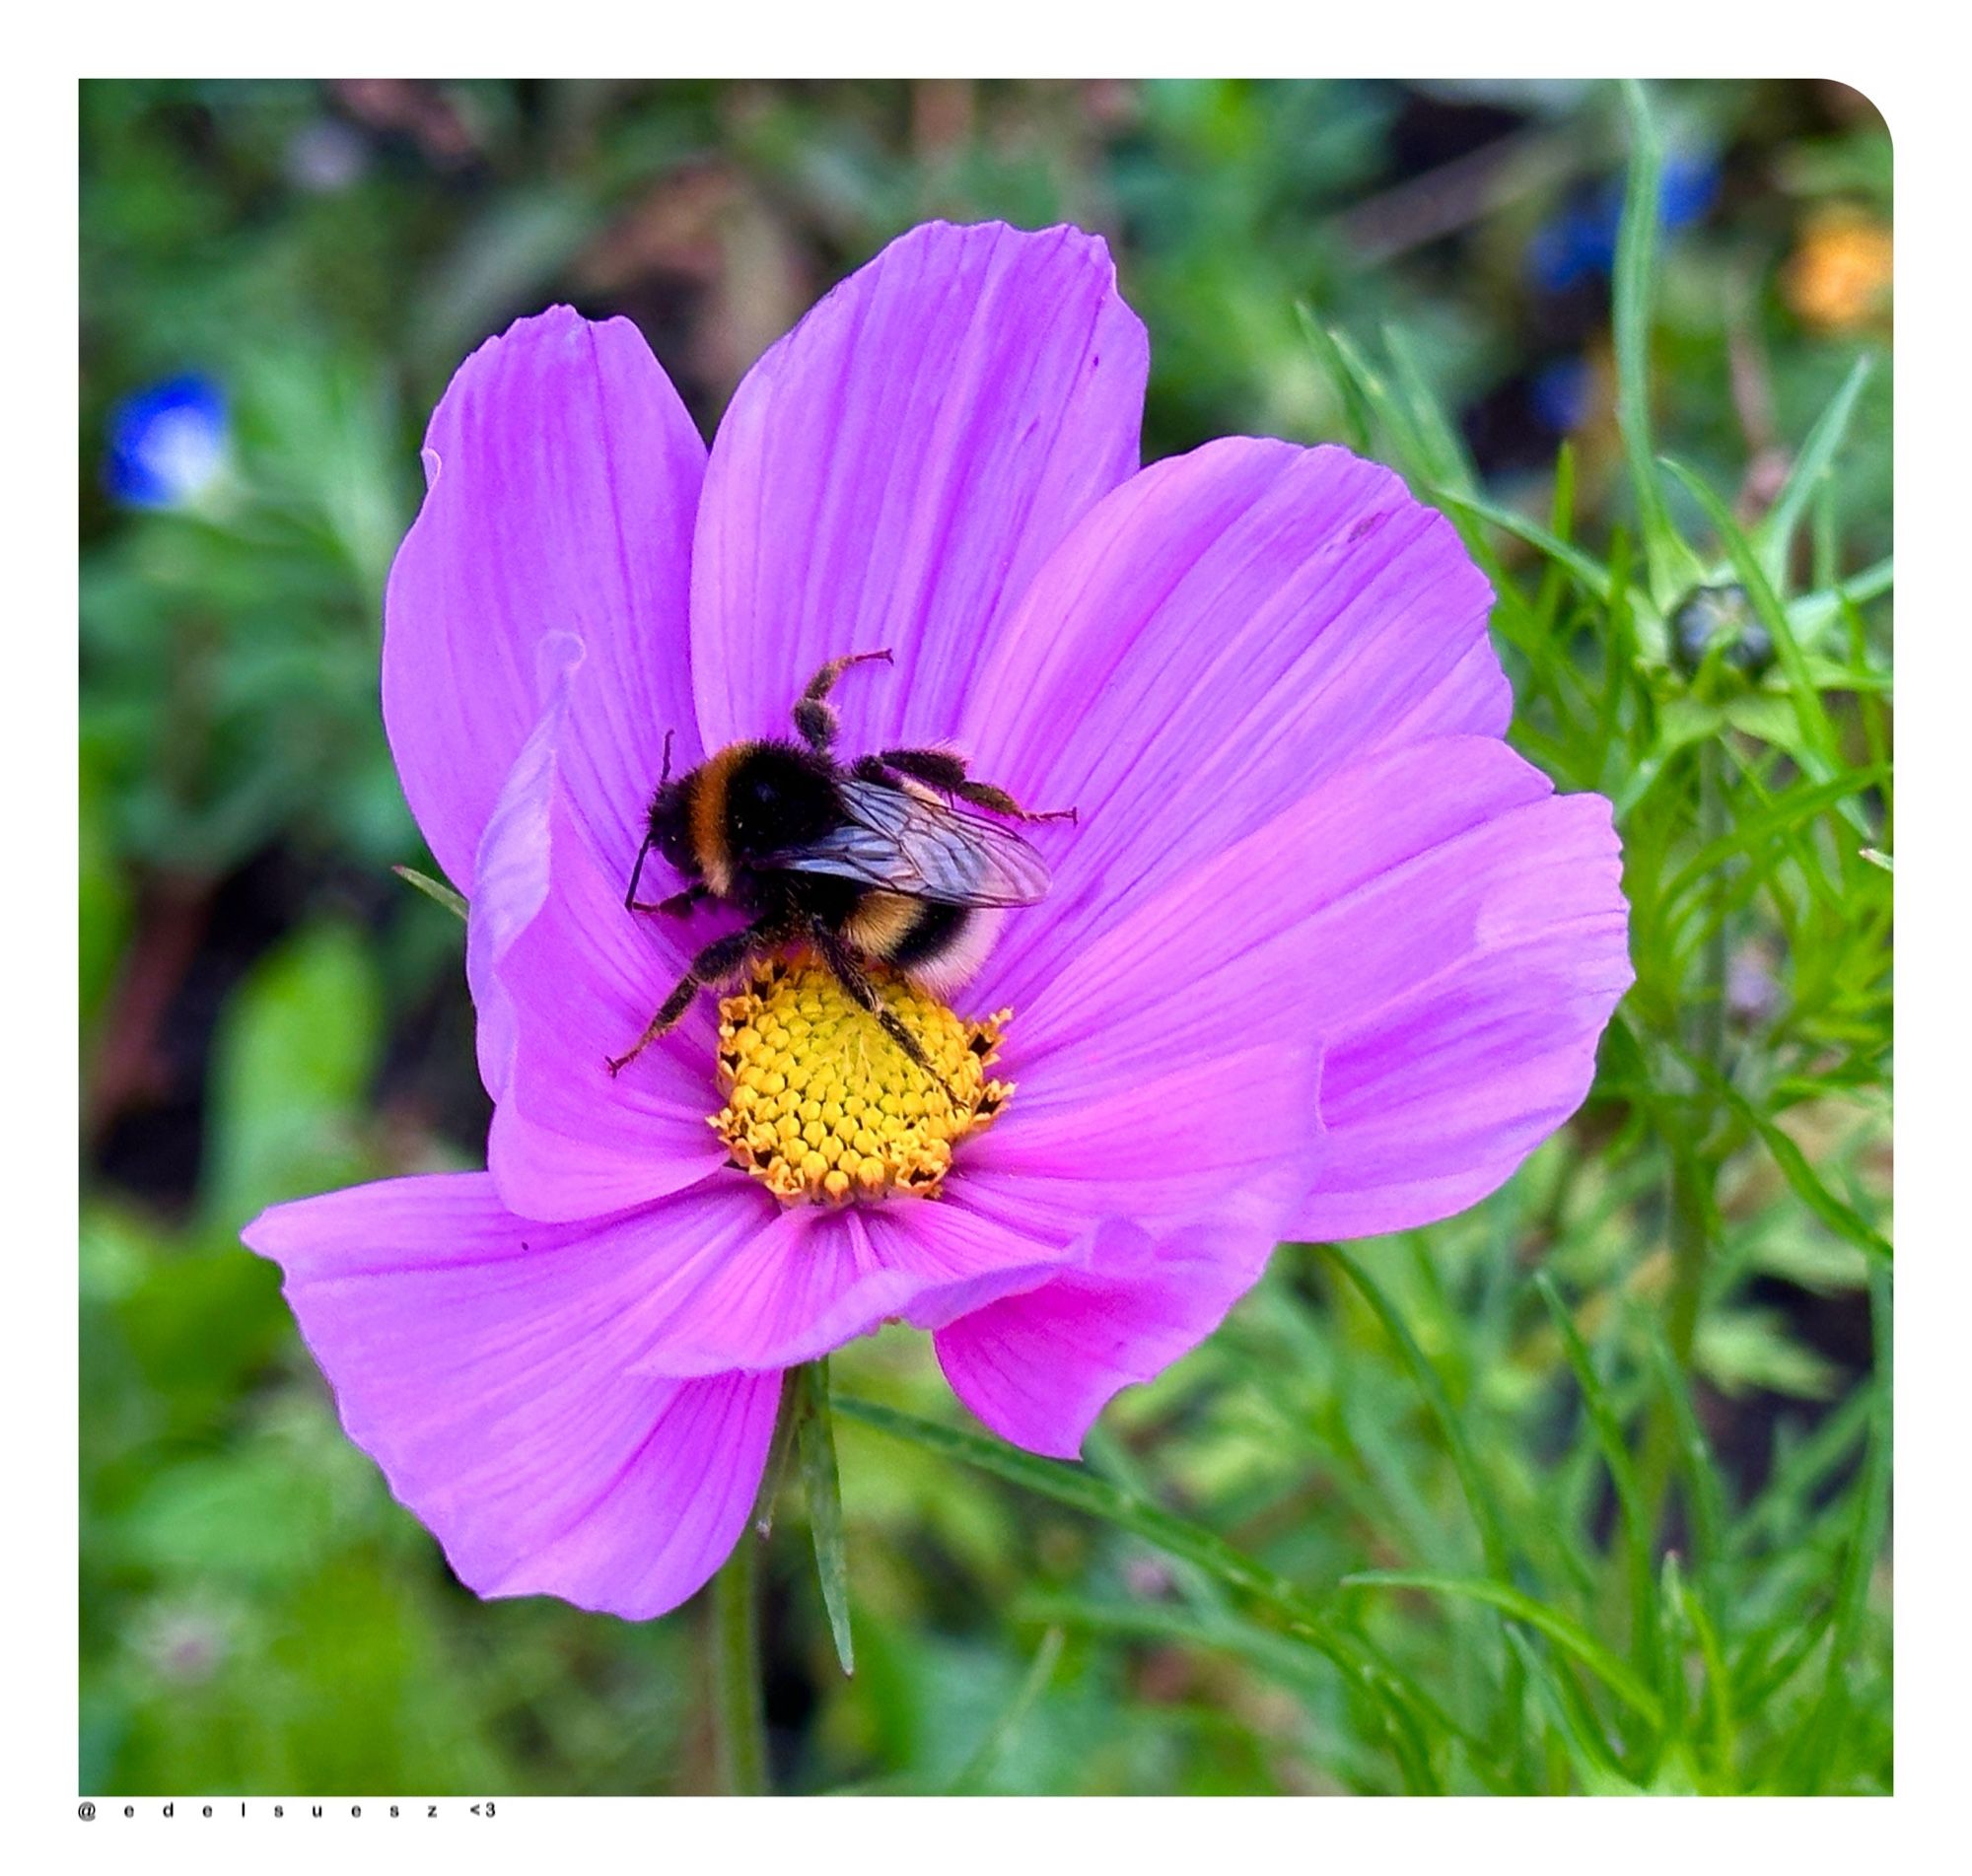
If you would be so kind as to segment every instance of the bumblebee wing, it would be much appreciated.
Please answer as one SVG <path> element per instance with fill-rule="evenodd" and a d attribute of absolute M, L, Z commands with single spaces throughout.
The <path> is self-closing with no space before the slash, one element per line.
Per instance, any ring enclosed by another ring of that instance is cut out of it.
<path fill-rule="evenodd" d="M 846 777 L 838 783 L 847 818 L 831 833 L 768 863 L 783 869 L 842 875 L 911 897 L 963 906 L 1000 907 L 1033 904 L 1045 895 L 1051 878 L 1041 855 L 1021 837 L 991 821 L 886 785 Z"/>

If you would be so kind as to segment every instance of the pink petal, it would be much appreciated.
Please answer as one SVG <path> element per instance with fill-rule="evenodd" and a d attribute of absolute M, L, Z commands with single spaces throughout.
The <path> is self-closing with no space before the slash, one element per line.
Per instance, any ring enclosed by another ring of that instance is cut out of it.
<path fill-rule="evenodd" d="M 1004 1066 L 1017 1086 L 1014 1099 L 985 1136 L 964 1144 L 952 1185 L 970 1207 L 1042 1234 L 1051 1216 L 1060 1233 L 1121 1216 L 1161 1228 L 1211 1214 L 1248 1230 L 1267 1246 L 1280 1236 L 1319 1158 L 1321 1057 L 1310 1041 L 1286 1033 L 1257 1045 L 1238 1012 L 1262 1000 L 1238 972 L 1209 960 L 1190 1006 L 1150 996 L 1112 1027 L 1094 1012 L 1057 1047 L 1055 1035 L 1037 1035 L 1035 1055 L 1011 1054 Z M 1126 982 L 1155 987 L 1159 969 L 1127 969 Z M 1199 1025 L 1222 1021 L 1217 1035 L 1184 1032 L 1194 1014 Z M 1171 1022 L 1168 1047 L 1160 1048 L 1161 1025 Z M 1118 966 L 1112 953 L 1097 968 Z"/>
<path fill-rule="evenodd" d="M 631 1371 L 642 1345 L 634 1303 L 643 1275 L 614 1230 L 530 1224 L 506 1213 L 483 1173 L 393 1180 L 274 1208 L 247 1226 L 246 1242 L 284 1267 L 288 1300 L 334 1390 L 347 1433 L 380 1463 L 395 1494 L 434 1531 L 460 1579 L 484 1597 L 544 1594 L 631 1619 L 658 1616 L 684 1600 L 712 1574 L 740 1537 L 758 1487 L 781 1388 L 778 1374 L 731 1374 L 680 1383 Z M 696 1219 L 713 1230 L 716 1212 L 701 1205 Z"/>
<path fill-rule="evenodd" d="M 1271 1244 L 1212 1223 L 1193 1224 L 1156 1240 L 1139 1226 L 1114 1220 L 1098 1228 L 1089 1268 L 1061 1275 L 1042 1287 L 993 1303 L 939 1331 L 934 1342 L 940 1364 L 955 1393 L 989 1429 L 1029 1450 L 1064 1459 L 1078 1458 L 1087 1432 L 1108 1401 L 1125 1385 L 1149 1380 L 1212 1333 L 1232 1303 L 1259 1276 Z"/>
<path fill-rule="evenodd" d="M 740 1246 L 716 1245 L 680 1264 L 650 1289 L 638 1307 L 653 1327 L 640 1371 L 690 1377 L 738 1368 L 784 1368 L 824 1355 L 895 1318 L 934 1328 L 1006 1294 L 1033 1287 L 1087 1252 L 1080 1245 L 1037 1237 L 961 1205 L 908 1198 L 878 1208 L 833 1212 L 810 1207 L 782 1208 L 761 1188 L 736 1173 L 755 1204 L 760 1228 Z"/>
<path fill-rule="evenodd" d="M 787 732 L 788 711 L 801 685 L 825 660 L 851 651 L 893 650 L 895 667 L 851 672 L 838 691 L 852 751 L 949 735 L 973 673 L 1041 561 L 1083 511 L 1135 470 L 1149 347 L 1141 324 L 1120 299 L 1104 243 L 1066 226 L 1028 235 L 998 223 L 960 228 L 939 222 L 910 231 L 835 290 L 758 362 L 739 389 L 715 439 L 694 552 L 691 640 L 700 723 L 707 748 L 741 736 Z"/>
<path fill-rule="evenodd" d="M 1098 1080 L 1155 1082 L 1162 1064 L 1251 1051 L 1320 1050 L 1320 1135 L 1306 1186 L 1315 1196 L 1283 1224 L 1302 1237 L 1391 1229 L 1453 1191 L 1465 1205 L 1495 1187 L 1585 1096 L 1601 1028 L 1631 980 L 1618 846 L 1602 797 L 1553 798 L 1547 778 L 1492 737 L 1449 737 L 1379 752 L 1333 776 L 1285 812 L 1138 905 L 1040 987 L 1012 1028 L 1006 1072 L 1028 1079 L 986 1145 L 997 1155 L 1026 1128 L 1056 1128 L 1066 1153 L 1079 1105 L 1093 1108 Z M 1293 1106 L 1280 1094 L 1239 1105 L 1249 1127 L 1293 1124 Z M 1211 1120 L 1188 1109 L 1165 1123 L 1167 1162 Z M 1014 1043 L 1039 1058 L 1027 1070 Z"/>
<path fill-rule="evenodd" d="M 1493 738 L 1449 737 L 1381 751 L 1335 775 L 1265 825 L 1151 895 L 1041 985 L 1013 1026 L 1004 1069 L 1019 1084 L 1015 1100 L 965 1164 L 967 1202 L 990 1207 L 1010 1193 L 1143 1222 L 1135 1238 L 1101 1235 L 1089 1263 L 945 1331 L 939 1352 L 955 1388 L 991 1427 L 1039 1451 L 1072 1455 L 1103 1401 L 1200 1342 L 1258 1274 L 1275 1235 L 1337 1236 L 1423 1222 L 1490 1192 L 1583 1098 L 1600 1031 L 1630 979 L 1617 844 L 1600 797 L 1553 798 L 1547 780 Z M 1274 1183 L 1285 1172 L 1300 1192 L 1283 1208 Z"/>
<path fill-rule="evenodd" d="M 621 888 L 603 872 L 577 828 L 564 777 L 573 717 L 568 697 L 590 673 L 567 663 L 552 682 L 547 707 L 496 801 L 476 863 L 479 885 L 468 921 L 468 974 L 479 1015 L 478 1043 L 482 1077 L 497 1105 L 488 1144 L 489 1169 L 509 1210 L 532 1219 L 577 1220 L 642 1205 L 694 1184 L 722 1166 L 726 1155 L 707 1123 L 716 1108 L 716 998 L 705 993 L 678 1027 L 613 1077 L 606 1062 L 630 1049 L 708 935 L 700 926 L 624 908 Z"/>
<path fill-rule="evenodd" d="M 1367 893 L 1334 930 L 1360 948 L 1359 984 L 1383 965 L 1388 993 L 1374 1005 L 1364 995 L 1345 1012 L 1340 982 L 1322 1092 L 1328 1150 L 1295 1228 L 1301 1238 L 1348 1238 L 1421 1226 L 1464 1209 L 1491 1193 L 1581 1105 L 1592 1081 L 1598 1038 L 1632 979 L 1618 849 L 1606 800 L 1580 795 L 1524 806 L 1420 865 L 1405 903 L 1421 906 L 1403 963 L 1385 941 L 1395 896 Z M 1444 929 L 1462 917 L 1466 930 L 1453 938 Z"/>
<path fill-rule="evenodd" d="M 978 993 L 991 1003 L 1027 1001 L 1037 983 L 1151 889 L 1238 840 L 1349 762 L 1382 745 L 1454 731 L 1501 731 L 1512 700 L 1485 634 L 1490 592 L 1444 519 L 1413 501 L 1392 472 L 1332 448 L 1305 450 L 1271 440 L 1230 439 L 1147 469 L 1092 510 L 1045 565 L 973 685 L 962 741 L 979 775 L 1010 787 L 1035 808 L 1077 807 L 1079 824 L 1030 830 L 1056 869 L 1044 915 L 1014 918 Z"/>
<path fill-rule="evenodd" d="M 498 792 L 537 716 L 535 650 L 546 633 L 571 632 L 586 645 L 590 670 L 576 697 L 567 774 L 576 820 L 609 875 L 623 877 L 640 836 L 636 822 L 658 778 L 666 730 L 678 731 L 680 762 L 697 754 L 685 625 L 690 542 L 706 452 L 674 391 L 634 326 L 622 318 L 596 325 L 559 307 L 484 344 L 458 371 L 427 431 L 427 499 L 392 567 L 386 602 L 383 712 L 410 808 L 442 868 L 470 898 L 474 853 Z"/>

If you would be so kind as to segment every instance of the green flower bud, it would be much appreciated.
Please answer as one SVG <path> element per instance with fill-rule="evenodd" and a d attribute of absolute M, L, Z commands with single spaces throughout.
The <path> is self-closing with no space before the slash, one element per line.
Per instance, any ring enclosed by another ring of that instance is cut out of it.
<path fill-rule="evenodd" d="M 1743 586 L 1732 584 L 1693 589 L 1674 608 L 1670 617 L 1672 655 L 1679 668 L 1688 676 L 1696 673 L 1717 645 L 1723 641 L 1722 662 L 1755 681 L 1775 662 L 1772 637 L 1756 615 Z"/>

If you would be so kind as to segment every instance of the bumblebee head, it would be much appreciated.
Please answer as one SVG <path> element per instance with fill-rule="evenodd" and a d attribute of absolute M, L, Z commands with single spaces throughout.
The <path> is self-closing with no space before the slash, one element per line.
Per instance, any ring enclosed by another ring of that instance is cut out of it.
<path fill-rule="evenodd" d="M 691 811 L 691 787 L 695 772 L 663 784 L 654 796 L 649 812 L 649 839 L 669 866 L 693 880 L 702 875 L 703 866 L 694 846 Z"/>

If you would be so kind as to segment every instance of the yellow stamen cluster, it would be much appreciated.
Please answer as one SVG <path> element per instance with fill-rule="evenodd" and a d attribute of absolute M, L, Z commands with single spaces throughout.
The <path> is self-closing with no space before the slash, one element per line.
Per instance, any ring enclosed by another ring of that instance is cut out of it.
<path fill-rule="evenodd" d="M 872 972 L 880 1000 L 918 1041 L 947 1087 L 930 1077 L 818 962 L 804 955 L 764 961 L 742 993 L 722 1000 L 717 1078 L 727 1104 L 709 1120 L 739 1166 L 761 1180 L 782 1202 L 838 1206 L 904 1193 L 936 1198 L 959 1140 L 987 1125 L 1013 1092 L 1012 1084 L 987 1078 L 1011 1010 L 979 1022 L 965 1021 L 925 992 L 889 972 Z"/>

